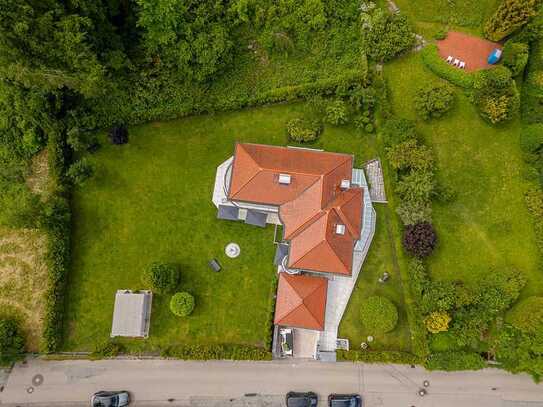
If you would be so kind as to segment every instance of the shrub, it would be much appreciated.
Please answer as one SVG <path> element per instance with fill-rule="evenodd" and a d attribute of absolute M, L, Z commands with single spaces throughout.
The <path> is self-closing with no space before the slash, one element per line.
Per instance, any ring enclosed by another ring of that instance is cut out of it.
<path fill-rule="evenodd" d="M 180 317 L 186 317 L 190 315 L 194 309 L 195 305 L 194 297 L 190 294 L 186 292 L 178 292 L 171 297 L 170 304 L 170 309 L 173 314 Z"/>
<path fill-rule="evenodd" d="M 91 353 L 90 358 L 93 359 L 112 358 L 123 352 L 124 348 L 122 344 L 110 340 L 106 340 L 97 344 L 93 352 Z"/>
<path fill-rule="evenodd" d="M 312 120 L 305 118 L 294 118 L 296 119 L 288 120 L 286 128 L 288 137 L 290 141 L 299 142 L 312 142 L 318 139 L 322 131 L 322 126 L 318 120 Z"/>
<path fill-rule="evenodd" d="M 180 272 L 178 266 L 171 264 L 154 262 L 146 269 L 142 275 L 142 281 L 149 290 L 160 293 L 170 293 L 176 290 L 180 282 Z"/>
<path fill-rule="evenodd" d="M 374 125 L 370 123 L 369 123 L 365 125 L 364 130 L 368 133 L 373 133 L 374 131 Z"/>
<path fill-rule="evenodd" d="M 444 332 L 448 330 L 449 324 L 451 317 L 445 312 L 436 311 L 431 313 L 426 317 L 424 321 L 425 325 L 429 332 L 434 333 Z"/>
<path fill-rule="evenodd" d="M 428 147 L 421 145 L 414 139 L 411 139 L 394 145 L 386 150 L 387 156 L 389 163 L 394 170 L 401 172 L 405 172 L 409 170 L 414 170 L 424 172 L 430 171 L 433 168 L 434 162 L 432 151 Z"/>
<path fill-rule="evenodd" d="M 485 36 L 492 41 L 499 41 L 511 34 L 528 22 L 529 19 L 537 14 L 538 8 L 540 4 L 540 0 L 503 0 L 499 7 L 486 23 L 484 29 Z"/>
<path fill-rule="evenodd" d="M 437 243 L 437 237 L 433 227 L 430 223 L 426 222 L 406 226 L 404 231 L 403 242 L 404 247 L 409 254 L 421 258 L 429 256 L 433 251 Z"/>
<path fill-rule="evenodd" d="M 539 152 L 543 144 L 543 124 L 524 125 L 521 130 L 520 140 L 520 144 L 522 149 L 525 153 L 534 153 Z"/>
<path fill-rule="evenodd" d="M 516 76 L 524 72 L 526 66 L 529 58 L 529 48 L 527 44 L 521 43 L 517 43 L 510 40 L 505 43 L 503 50 L 503 64 L 511 70 L 513 76 Z"/>
<path fill-rule="evenodd" d="M 375 60 L 382 62 L 387 61 L 407 50 L 412 48 L 415 43 L 415 36 L 405 14 L 391 14 L 379 8 L 371 14 L 362 14 L 362 35 L 363 49 L 367 50 L 369 56 Z"/>
<path fill-rule="evenodd" d="M 476 353 L 460 351 L 450 351 L 448 352 L 442 352 L 431 354 L 426 361 L 425 366 L 428 370 L 443 370 L 447 371 L 470 370 L 478 370 L 485 367 L 485 362 L 481 356 Z"/>
<path fill-rule="evenodd" d="M 128 143 L 128 132 L 127 128 L 123 125 L 118 125 L 120 126 L 115 126 L 110 129 L 109 133 L 109 137 L 112 143 L 116 145 L 120 145 Z"/>
<path fill-rule="evenodd" d="M 474 100 L 481 116 L 490 123 L 495 124 L 512 119 L 513 115 L 518 111 L 520 104 L 520 96 L 515 82 L 512 78 L 511 73 L 506 67 L 500 66 L 495 68 L 483 71 L 474 83 Z"/>
<path fill-rule="evenodd" d="M 543 297 L 532 296 L 523 300 L 513 308 L 508 317 L 508 321 L 515 327 L 523 332 L 533 334 L 537 332 L 543 332 Z"/>
<path fill-rule="evenodd" d="M 373 296 L 363 300 L 361 308 L 361 315 L 362 323 L 366 329 L 375 334 L 387 333 L 394 329 L 398 320 L 398 313 L 395 305 L 388 298 L 377 296 Z"/>
<path fill-rule="evenodd" d="M 384 144 L 388 148 L 409 141 L 417 141 L 418 138 L 414 122 L 406 119 L 398 118 L 392 118 L 387 120 L 383 126 L 381 132 Z"/>
<path fill-rule="evenodd" d="M 439 55 L 437 46 L 434 44 L 430 44 L 422 49 L 421 56 L 424 64 L 436 75 L 456 85 L 465 89 L 472 89 L 474 81 L 478 74 L 476 73 L 469 73 L 450 65 Z"/>
<path fill-rule="evenodd" d="M 432 118 L 438 118 L 442 116 L 452 108 L 454 100 L 454 94 L 451 88 L 446 85 L 434 83 L 435 84 L 430 83 L 422 87 L 417 91 L 414 102 L 416 111 L 421 118 L 425 120 L 428 120 Z"/>
<path fill-rule="evenodd" d="M 441 29 L 435 33 L 433 37 L 436 40 L 443 40 L 447 38 L 448 33 L 445 29 Z"/>
<path fill-rule="evenodd" d="M 423 203 L 430 202 L 435 187 L 435 183 L 433 173 L 429 171 L 411 171 L 411 172 L 402 177 L 396 185 L 395 190 L 402 201 L 415 202 L 419 202 Z"/>
<path fill-rule="evenodd" d="M 10 318 L 0 318 L 0 366 L 8 365 L 13 362 L 22 359 L 24 348 L 24 339 L 15 320 Z"/>
<path fill-rule="evenodd" d="M 326 123 L 334 125 L 342 125 L 348 123 L 348 110 L 347 106 L 345 102 L 341 100 L 334 100 L 327 104 L 326 108 L 325 119 Z"/>
<path fill-rule="evenodd" d="M 174 358 L 186 360 L 272 360 L 272 355 L 270 351 L 260 348 L 241 345 L 180 345 L 167 348 L 160 353 L 162 357 Z"/>
<path fill-rule="evenodd" d="M 86 158 L 82 158 L 70 166 L 66 174 L 73 184 L 77 186 L 83 186 L 86 182 L 94 173 L 94 165 L 87 160 Z"/>

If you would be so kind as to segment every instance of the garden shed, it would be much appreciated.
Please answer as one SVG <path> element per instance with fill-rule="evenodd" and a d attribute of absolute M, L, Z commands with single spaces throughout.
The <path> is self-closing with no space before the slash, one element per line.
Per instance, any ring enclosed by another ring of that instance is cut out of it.
<path fill-rule="evenodd" d="M 135 292 L 128 290 L 119 290 L 116 292 L 112 328 L 111 337 L 120 337 L 147 338 L 149 334 L 150 318 L 152 302 L 152 293 L 149 291 L 139 291 Z"/>

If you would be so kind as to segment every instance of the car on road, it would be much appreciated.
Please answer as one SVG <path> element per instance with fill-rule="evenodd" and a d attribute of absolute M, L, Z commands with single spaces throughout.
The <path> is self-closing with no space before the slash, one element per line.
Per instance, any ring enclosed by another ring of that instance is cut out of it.
<path fill-rule="evenodd" d="M 360 395 L 356 394 L 331 394 L 328 398 L 329 407 L 362 407 L 362 400 Z"/>
<path fill-rule="evenodd" d="M 289 392 L 286 397 L 286 403 L 287 407 L 316 407 L 318 404 L 318 397 L 316 393 L 310 392 Z"/>
<path fill-rule="evenodd" d="M 91 407 L 121 407 L 128 406 L 130 402 L 130 394 L 126 391 L 99 391 L 92 396 L 91 401 Z"/>

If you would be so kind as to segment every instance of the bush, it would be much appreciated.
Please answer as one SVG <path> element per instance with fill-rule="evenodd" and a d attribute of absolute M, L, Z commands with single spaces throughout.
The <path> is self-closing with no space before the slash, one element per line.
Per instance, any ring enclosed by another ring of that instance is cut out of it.
<path fill-rule="evenodd" d="M 173 346 L 166 349 L 161 352 L 162 357 L 182 359 L 185 360 L 272 360 L 272 355 L 270 351 L 260 348 L 241 345 L 182 345 L 178 346 Z"/>
<path fill-rule="evenodd" d="M 508 321 L 515 327 L 525 333 L 534 334 L 537 332 L 543 332 L 543 297 L 532 296 L 523 300 L 513 308 L 508 317 Z"/>
<path fill-rule="evenodd" d="M 312 142 L 318 139 L 323 130 L 322 126 L 318 120 L 312 120 L 305 118 L 294 118 L 296 119 L 289 120 L 286 125 L 287 135 L 290 141 L 303 143 L 306 142 Z"/>
<path fill-rule="evenodd" d="M 371 14 L 362 14 L 362 35 L 363 49 L 367 50 L 369 56 L 375 60 L 381 62 L 387 61 L 407 50 L 411 49 L 415 43 L 415 36 L 405 14 L 391 14 L 379 8 Z"/>
<path fill-rule="evenodd" d="M 430 83 L 422 87 L 417 91 L 414 102 L 416 111 L 421 118 L 425 120 L 428 120 L 432 118 L 438 118 L 442 116 L 452 108 L 454 100 L 454 94 L 451 88 L 446 85 L 434 83 L 435 84 Z"/>
<path fill-rule="evenodd" d="M 396 186 L 395 190 L 402 201 L 428 203 L 430 202 L 435 187 L 435 183 L 433 173 L 429 171 L 422 171 L 411 171 L 406 175 L 401 177 Z"/>
<path fill-rule="evenodd" d="M 352 350 L 347 351 L 345 350 L 337 350 L 336 353 L 338 361 L 346 361 L 370 363 L 383 363 L 404 364 L 413 365 L 422 363 L 423 359 L 411 353 L 398 351 L 374 351 L 368 350 L 364 351 Z"/>
<path fill-rule="evenodd" d="M 24 350 L 24 339 L 16 321 L 10 318 L 0 318 L 0 366 L 6 366 L 18 360 L 22 359 Z"/>
<path fill-rule="evenodd" d="M 515 83 L 511 75 L 511 71 L 502 65 L 495 68 L 483 71 L 474 83 L 474 99 L 480 115 L 490 123 L 495 124 L 509 120 L 511 120 L 518 110 L 520 105 L 520 96 Z"/>
<path fill-rule="evenodd" d="M 465 89 L 471 89 L 473 86 L 474 80 L 478 74 L 476 73 L 469 73 L 450 65 L 439 55 L 437 46 L 434 44 L 429 44 L 421 50 L 421 56 L 424 64 L 436 75 L 456 85 Z"/>
<path fill-rule="evenodd" d="M 426 222 L 406 226 L 404 231 L 403 242 L 404 247 L 408 253 L 416 257 L 423 258 L 429 256 L 433 251 L 437 243 L 437 237 L 433 227 L 430 223 Z"/>
<path fill-rule="evenodd" d="M 186 317 L 190 315 L 193 311 L 195 306 L 195 302 L 194 297 L 190 294 L 186 292 L 178 292 L 171 297 L 170 304 L 170 309 L 173 314 L 180 317 Z"/>
<path fill-rule="evenodd" d="M 478 370 L 485 367 L 485 361 L 479 354 L 470 352 L 458 351 L 450 351 L 448 352 L 442 352 L 431 354 L 425 363 L 425 367 L 429 370 L 443 370 L 447 371 L 470 370 Z"/>
<path fill-rule="evenodd" d="M 521 130 L 520 140 L 520 144 L 522 149 L 525 153 L 535 153 L 539 152 L 543 144 L 543 124 L 524 125 Z"/>
<path fill-rule="evenodd" d="M 445 29 L 441 29 L 435 33 L 433 37 L 436 40 L 443 40 L 447 38 L 448 33 Z"/>
<path fill-rule="evenodd" d="M 448 331 L 449 323 L 451 321 L 451 317 L 445 312 L 436 311 L 431 313 L 424 319 L 425 325 L 429 332 L 436 334 L 436 333 Z"/>
<path fill-rule="evenodd" d="M 529 48 L 527 44 L 521 43 L 517 43 L 510 40 L 505 43 L 503 50 L 503 59 L 502 59 L 504 66 L 510 69 L 514 77 L 519 75 L 524 72 L 529 58 Z"/>
<path fill-rule="evenodd" d="M 115 126 L 109 130 L 109 137 L 111 142 L 116 145 L 120 145 L 128 143 L 128 132 L 127 128 L 123 125 L 118 125 L 120 126 Z"/>
<path fill-rule="evenodd" d="M 398 118 L 388 119 L 382 127 L 381 132 L 385 147 L 389 148 L 408 141 L 417 141 L 418 138 L 414 122 L 406 119 Z"/>
<path fill-rule="evenodd" d="M 486 23 L 484 29 L 485 36 L 492 41 L 500 41 L 527 23 L 530 18 L 536 15 L 540 4 L 540 0 L 503 0 L 499 7 Z"/>
<path fill-rule="evenodd" d="M 387 156 L 389 163 L 393 169 L 399 172 L 406 172 L 410 170 L 414 170 L 422 172 L 427 172 L 432 170 L 434 165 L 434 160 L 432 151 L 428 147 L 421 145 L 414 139 L 411 139 L 394 145 L 386 150 Z"/>
<path fill-rule="evenodd" d="M 369 123 L 367 124 L 366 124 L 364 128 L 365 132 L 369 133 L 373 133 L 374 131 L 374 125 L 370 123 Z"/>
<path fill-rule="evenodd" d="M 94 173 L 94 165 L 85 158 L 81 159 L 70 166 L 66 174 L 73 184 L 77 186 L 83 186 L 86 182 Z"/>
<path fill-rule="evenodd" d="M 170 293 L 176 290 L 180 282 L 180 272 L 178 266 L 171 264 L 154 262 L 146 269 L 142 275 L 142 281 L 146 288 L 159 293 Z"/>
<path fill-rule="evenodd" d="M 341 100 L 335 100 L 328 103 L 326 107 L 325 118 L 325 122 L 334 125 L 342 125 L 347 123 L 349 118 L 348 117 L 348 110 L 347 106 L 345 102 Z"/>
<path fill-rule="evenodd" d="M 390 332 L 395 328 L 398 320 L 398 313 L 395 305 L 391 301 L 384 297 L 377 296 L 373 296 L 363 300 L 361 308 L 361 317 L 363 326 L 373 334 L 378 334 Z"/>
<path fill-rule="evenodd" d="M 108 340 L 106 340 L 97 344 L 93 352 L 91 353 L 90 358 L 93 359 L 112 358 L 123 352 L 124 348 L 122 344 Z"/>

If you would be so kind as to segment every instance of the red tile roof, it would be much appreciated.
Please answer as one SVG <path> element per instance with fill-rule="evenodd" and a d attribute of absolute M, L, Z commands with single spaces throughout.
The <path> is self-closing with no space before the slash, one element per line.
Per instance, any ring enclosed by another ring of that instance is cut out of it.
<path fill-rule="evenodd" d="M 284 238 L 291 241 L 288 267 L 300 269 L 351 275 L 354 246 L 361 233 L 363 192 L 360 187 L 352 187 L 346 190 L 340 189 L 341 180 L 351 180 L 352 176 L 353 159 L 351 155 L 254 144 L 236 144 L 229 193 L 229 199 L 254 203 L 279 206 L 279 214 L 284 226 Z M 281 173 L 289 174 L 292 182 L 288 185 L 279 184 L 278 178 Z M 341 235 L 336 233 L 337 224 L 345 225 L 345 234 Z"/>
<path fill-rule="evenodd" d="M 285 273 L 280 273 L 277 295 L 274 323 L 280 325 L 290 326 L 324 331 L 324 325 L 327 293 L 328 280 L 320 277 L 313 277 L 302 275 L 289 275 Z"/>

